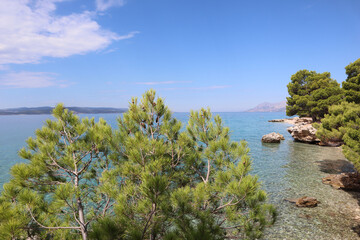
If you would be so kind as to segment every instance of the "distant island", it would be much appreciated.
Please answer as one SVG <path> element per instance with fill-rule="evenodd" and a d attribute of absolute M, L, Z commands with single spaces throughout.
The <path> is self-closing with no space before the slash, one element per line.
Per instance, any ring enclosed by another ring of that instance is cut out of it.
<path fill-rule="evenodd" d="M 47 114 L 51 114 L 53 109 L 53 107 L 45 106 L 47 107 L 29 107 L 31 108 L 26 107 L 14 108 L 4 109 L 0 109 L 0 115 L 32 115 Z M 113 113 L 122 113 L 127 111 L 127 108 L 117 108 L 97 107 L 65 107 L 74 112 L 77 113 L 96 114 Z"/>
<path fill-rule="evenodd" d="M 260 104 L 255 107 L 248 110 L 245 112 L 285 112 L 286 110 L 286 101 L 280 101 L 282 102 L 273 103 L 265 102 Z"/>

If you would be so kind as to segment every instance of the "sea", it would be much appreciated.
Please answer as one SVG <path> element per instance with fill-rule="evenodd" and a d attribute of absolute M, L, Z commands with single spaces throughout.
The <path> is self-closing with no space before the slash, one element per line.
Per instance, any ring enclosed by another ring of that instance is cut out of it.
<path fill-rule="evenodd" d="M 304 143 L 295 142 L 286 129 L 292 125 L 288 124 L 268 122 L 268 120 L 286 118 L 285 113 L 254 113 L 241 112 L 237 113 L 213 113 L 221 116 L 225 125 L 231 129 L 231 137 L 233 141 L 247 140 L 252 160 L 252 169 L 251 174 L 257 174 L 264 190 L 268 193 L 268 202 L 276 206 L 278 214 L 276 223 L 265 230 L 263 239 L 287 239 L 291 240 L 318 239 L 360 239 L 358 234 L 360 227 L 356 225 L 356 216 L 360 216 L 357 193 L 333 189 L 332 187 L 322 183 L 322 178 L 329 174 L 347 171 L 353 171 L 352 165 L 345 159 L 340 148 L 323 147 Z M 9 169 L 17 163 L 26 162 L 17 155 L 18 150 L 26 145 L 25 141 L 29 136 L 33 136 L 36 129 L 41 127 L 46 119 L 52 119 L 52 115 L 18 115 L 14 116 L 0 116 L 0 187 L 10 179 Z M 315 197 L 321 202 L 316 208 L 299 208 L 285 199 L 299 198 L 304 196 Z M 261 142 L 261 136 L 272 132 L 276 132 L 284 135 L 285 139 L 279 144 L 266 144 Z M 80 114 L 81 117 L 93 117 L 97 120 L 103 118 L 116 129 L 117 126 L 116 119 L 120 114 Z M 186 124 L 190 113 L 174 113 L 173 116 Z"/>

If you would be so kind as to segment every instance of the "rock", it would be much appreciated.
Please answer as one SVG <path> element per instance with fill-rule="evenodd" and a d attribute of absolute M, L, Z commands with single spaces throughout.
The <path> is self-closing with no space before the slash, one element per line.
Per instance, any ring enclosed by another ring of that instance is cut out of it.
<path fill-rule="evenodd" d="M 319 202 L 318 201 L 316 198 L 304 196 L 304 197 L 297 199 L 296 204 L 295 202 L 296 206 L 301 207 L 316 207 Z"/>
<path fill-rule="evenodd" d="M 304 196 L 305 197 L 302 197 L 298 199 L 297 200 L 295 204 L 297 205 L 295 206 L 302 207 L 316 207 L 319 202 L 318 201 L 316 198 Z"/>
<path fill-rule="evenodd" d="M 294 125 L 297 121 L 298 121 L 299 117 L 295 117 L 293 118 L 288 118 L 284 119 L 284 122 L 290 124 Z"/>
<path fill-rule="evenodd" d="M 290 124 L 295 125 L 286 129 L 288 130 L 288 131 L 294 139 L 296 141 L 307 143 L 313 143 L 322 146 L 338 147 L 342 145 L 343 145 L 343 143 L 342 139 L 331 139 L 328 141 L 322 141 L 316 137 L 316 133 L 317 129 L 312 126 L 313 121 L 312 118 L 308 117 L 293 117 L 295 118 L 277 119 L 270 120 L 267 122 L 281 122 Z"/>
<path fill-rule="evenodd" d="M 343 173 L 339 174 L 332 174 L 328 176 L 323 178 L 322 181 L 324 184 L 331 185 L 333 188 L 338 189 L 349 190 L 356 191 L 360 191 L 360 176 L 356 173 Z"/>
<path fill-rule="evenodd" d="M 262 137 L 261 141 L 265 143 L 280 143 L 281 140 L 284 140 L 284 136 L 278 133 L 273 132 L 268 134 L 267 134 Z"/>
<path fill-rule="evenodd" d="M 295 124 L 299 124 L 303 123 L 305 124 L 309 124 L 313 123 L 313 122 L 312 118 L 308 117 L 303 117 L 299 118 L 297 117 L 293 119 L 295 122 Z"/>
<path fill-rule="evenodd" d="M 295 124 L 296 120 L 297 122 L 299 118 L 297 117 L 292 118 L 278 119 L 268 120 L 268 122 L 277 122 L 284 123 Z"/>
<path fill-rule="evenodd" d="M 292 127 L 287 128 L 287 130 L 291 135 L 294 139 L 294 140 L 307 143 L 317 143 L 321 141 L 316 137 L 316 133 L 317 129 L 314 128 L 311 124 L 299 123 Z"/>
<path fill-rule="evenodd" d="M 284 122 L 284 119 L 274 119 L 272 120 L 268 120 L 268 122 Z"/>
<path fill-rule="evenodd" d="M 296 204 L 296 206 L 301 207 L 316 207 L 318 203 L 320 203 L 316 198 L 304 196 L 305 197 L 303 197 L 296 199 L 285 199 L 285 200 Z"/>

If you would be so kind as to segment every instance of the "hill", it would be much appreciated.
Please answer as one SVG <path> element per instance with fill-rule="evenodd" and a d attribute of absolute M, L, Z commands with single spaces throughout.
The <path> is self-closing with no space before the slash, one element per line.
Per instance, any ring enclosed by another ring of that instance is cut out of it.
<path fill-rule="evenodd" d="M 280 101 L 282 102 L 273 103 L 265 102 L 260 104 L 255 107 L 248 110 L 245 112 L 285 112 L 286 110 L 286 101 Z"/>

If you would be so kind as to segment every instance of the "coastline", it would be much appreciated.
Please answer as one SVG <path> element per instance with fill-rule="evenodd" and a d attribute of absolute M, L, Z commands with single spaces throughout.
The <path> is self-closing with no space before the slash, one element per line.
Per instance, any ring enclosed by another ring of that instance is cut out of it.
<path fill-rule="evenodd" d="M 315 227 L 322 231 L 332 231 L 335 235 L 333 239 L 360 239 L 360 192 L 351 190 L 337 189 L 332 186 L 324 184 L 323 179 L 331 175 L 336 176 L 342 173 L 350 173 L 355 171 L 352 163 L 345 158 L 342 152 L 342 148 L 338 146 L 327 148 L 314 142 L 301 142 L 293 138 L 293 143 L 304 150 L 298 152 L 304 156 L 298 156 L 305 162 L 292 162 L 288 165 L 290 174 L 292 175 L 289 179 L 296 187 L 289 189 L 288 193 L 290 198 L 301 197 L 303 196 L 314 197 L 320 200 L 320 204 L 314 208 L 299 208 L 294 205 L 289 209 L 297 213 L 297 218 L 292 219 L 292 221 L 298 221 L 305 225 L 311 224 L 315 224 Z M 303 126 L 312 124 L 306 119 L 302 120 L 296 116 L 295 118 L 290 118 L 269 120 L 268 122 L 292 124 L 292 127 L 287 127 L 288 132 L 291 133 L 289 129 L 299 125 Z M 301 239 L 307 239 L 304 235 Z M 275 235 L 281 237 L 280 233 Z M 300 169 L 298 165 L 303 165 Z M 299 180 L 294 182 L 295 178 Z M 275 236 L 271 239 L 277 239 Z M 316 239 L 325 239 L 321 237 Z"/>

